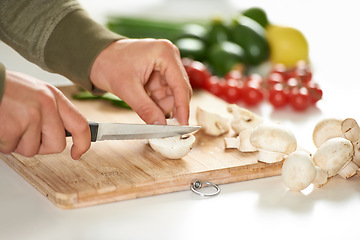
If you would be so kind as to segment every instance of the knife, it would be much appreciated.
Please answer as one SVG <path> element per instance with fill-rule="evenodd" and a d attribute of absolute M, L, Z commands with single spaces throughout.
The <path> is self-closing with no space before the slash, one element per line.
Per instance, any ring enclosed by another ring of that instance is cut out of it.
<path fill-rule="evenodd" d="M 171 137 L 191 133 L 201 128 L 200 126 L 173 125 L 161 125 L 139 124 L 117 123 L 105 123 L 89 122 L 89 125 L 91 133 L 91 140 L 92 142 L 108 140 L 126 140 L 145 139 L 160 138 Z M 66 137 L 71 136 L 71 133 L 66 130 Z"/>

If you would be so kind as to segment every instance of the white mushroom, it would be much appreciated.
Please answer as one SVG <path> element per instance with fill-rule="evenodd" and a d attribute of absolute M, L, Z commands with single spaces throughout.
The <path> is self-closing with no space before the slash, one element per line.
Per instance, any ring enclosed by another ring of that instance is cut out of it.
<path fill-rule="evenodd" d="M 226 117 L 219 114 L 207 111 L 201 107 L 197 107 L 196 117 L 198 125 L 200 125 L 205 133 L 212 136 L 219 136 L 229 131 L 229 119 Z"/>
<path fill-rule="evenodd" d="M 308 187 L 314 180 L 316 176 L 316 170 L 314 162 L 312 160 L 311 156 L 307 153 L 303 151 L 295 151 L 290 154 L 286 157 L 282 167 L 282 177 L 285 185 L 290 189 L 294 191 L 300 191 Z"/>
<path fill-rule="evenodd" d="M 258 126 L 263 123 L 263 119 L 258 115 L 250 111 L 235 104 L 229 104 L 227 107 L 228 112 L 232 114 L 234 117 L 232 121 L 231 122 L 231 126 L 234 131 L 238 134 L 242 131 L 246 129 L 254 128 Z"/>
<path fill-rule="evenodd" d="M 334 118 L 327 118 L 318 122 L 315 127 L 312 135 L 313 141 L 316 147 L 318 148 L 325 142 L 329 139 L 342 136 L 341 126 L 342 122 L 342 120 Z"/>
<path fill-rule="evenodd" d="M 317 166 L 325 170 L 329 178 L 334 176 L 339 173 L 339 175 L 344 173 L 350 169 L 351 165 L 347 168 L 353 157 L 354 151 L 352 143 L 348 140 L 344 138 L 340 137 L 335 137 L 337 138 L 332 138 L 328 140 L 319 147 L 313 156 L 313 160 Z M 346 176 L 350 176 L 347 173 Z M 356 169 L 354 173 L 356 173 Z"/>
<path fill-rule="evenodd" d="M 257 148 L 259 152 L 258 156 L 258 160 L 262 162 L 268 163 L 272 163 L 282 161 L 285 156 L 293 152 L 297 149 L 297 142 L 295 137 L 293 133 L 287 129 L 282 126 L 276 124 L 272 125 L 267 125 L 263 124 L 255 128 L 252 132 L 250 137 L 250 141 L 253 146 Z"/>
<path fill-rule="evenodd" d="M 157 139 L 149 139 L 149 144 L 154 151 L 157 152 L 163 156 L 170 159 L 179 159 L 185 156 L 189 153 L 192 148 L 194 144 L 196 139 L 194 135 L 189 135 L 185 137 L 179 136 L 172 137 Z M 179 122 L 175 119 L 167 119 L 167 124 L 170 125 L 179 125 Z"/>

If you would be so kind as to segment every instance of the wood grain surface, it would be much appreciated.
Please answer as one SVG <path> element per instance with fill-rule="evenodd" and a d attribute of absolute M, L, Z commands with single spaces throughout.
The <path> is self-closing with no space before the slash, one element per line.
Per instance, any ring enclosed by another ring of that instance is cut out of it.
<path fill-rule="evenodd" d="M 189 190 L 191 183 L 196 179 L 222 184 L 266 177 L 280 174 L 282 163 L 270 164 L 259 163 L 256 159 L 257 153 L 242 153 L 237 150 L 224 150 L 224 136 L 216 137 L 207 136 L 200 131 L 196 135 L 196 143 L 190 153 L 182 159 L 176 160 L 165 159 L 152 150 L 146 140 L 110 141 L 97 142 L 93 143 L 89 151 L 78 161 L 72 160 L 70 156 L 71 138 L 67 138 L 67 147 L 61 154 L 40 155 L 30 158 L 23 157 L 17 154 L 1 155 L 1 158 L 58 207 L 63 208 L 76 208 L 129 199 L 184 190 Z M 109 122 L 142 123 L 141 119 L 132 110 L 122 109 L 114 106 L 109 102 L 98 100 L 79 101 L 71 98 L 72 94 L 78 90 L 75 86 L 59 88 L 68 96 L 77 107 L 90 121 Z M 206 92 L 200 91 L 194 93 L 191 104 L 190 124 L 196 124 L 194 115 L 197 105 L 226 115 L 226 103 Z"/>

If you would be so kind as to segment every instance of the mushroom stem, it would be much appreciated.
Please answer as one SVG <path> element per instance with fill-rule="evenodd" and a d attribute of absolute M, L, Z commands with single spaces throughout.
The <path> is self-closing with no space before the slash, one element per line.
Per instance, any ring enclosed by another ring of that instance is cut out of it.
<path fill-rule="evenodd" d="M 315 179 L 313 181 L 314 186 L 318 187 L 319 188 L 323 186 L 323 185 L 327 183 L 328 179 L 328 177 L 327 172 L 323 169 L 322 169 L 317 166 L 315 166 L 316 172 Z"/>
<path fill-rule="evenodd" d="M 239 136 L 237 137 L 226 137 L 224 138 L 225 146 L 226 149 L 238 149 L 239 147 L 240 141 Z"/>
<path fill-rule="evenodd" d="M 349 118 L 348 118 L 344 120 L 341 125 L 341 129 L 345 137 L 353 143 L 358 141 L 360 136 L 360 128 L 355 119 Z"/>
<path fill-rule="evenodd" d="M 253 152 L 257 151 L 257 148 L 252 145 L 250 140 L 251 132 L 252 134 L 252 129 L 245 129 L 239 133 L 240 144 L 239 145 L 239 151 L 244 152 Z"/>
<path fill-rule="evenodd" d="M 347 179 L 355 175 L 357 171 L 360 168 L 352 161 L 351 160 L 348 164 L 341 169 L 340 170 L 338 173 L 342 178 Z"/>

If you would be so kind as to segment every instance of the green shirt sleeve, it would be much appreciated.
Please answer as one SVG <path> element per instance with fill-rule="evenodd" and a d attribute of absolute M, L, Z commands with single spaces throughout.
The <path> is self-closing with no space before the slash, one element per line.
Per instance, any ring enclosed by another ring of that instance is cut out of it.
<path fill-rule="evenodd" d="M 96 89 L 91 82 L 89 78 L 91 68 L 94 61 L 97 56 L 103 49 L 116 40 L 125 38 L 112 32 L 91 19 L 84 10 L 77 10 L 70 13 L 64 18 L 61 20 L 54 30 L 46 44 L 44 54 L 45 63 L 47 68 L 68 78 L 75 83 L 88 90 L 96 93 Z"/>
<path fill-rule="evenodd" d="M 3 94 L 5 86 L 5 75 L 6 77 L 5 67 L 1 62 L 0 64 L 0 104 L 1 102 L 1 101 Z"/>

